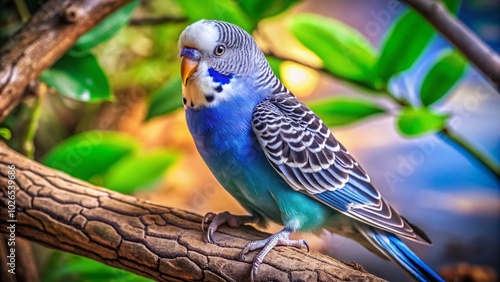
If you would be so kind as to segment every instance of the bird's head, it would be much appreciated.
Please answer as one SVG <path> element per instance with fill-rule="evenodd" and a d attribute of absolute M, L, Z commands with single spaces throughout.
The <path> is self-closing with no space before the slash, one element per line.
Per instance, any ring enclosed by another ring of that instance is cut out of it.
<path fill-rule="evenodd" d="M 200 20 L 187 27 L 180 36 L 179 43 L 181 61 L 181 75 L 183 86 L 183 100 L 185 107 L 197 108 L 214 106 L 223 101 L 228 99 L 237 92 L 235 88 L 239 79 L 255 75 L 262 69 L 268 68 L 267 61 L 251 36 L 247 32 L 235 25 L 225 22 L 210 20 Z"/>

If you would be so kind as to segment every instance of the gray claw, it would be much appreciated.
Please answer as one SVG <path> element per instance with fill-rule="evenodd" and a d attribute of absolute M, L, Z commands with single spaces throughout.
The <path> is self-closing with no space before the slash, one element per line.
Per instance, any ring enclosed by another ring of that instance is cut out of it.
<path fill-rule="evenodd" d="M 252 268 L 250 278 L 251 282 L 254 282 L 254 278 L 257 274 L 258 270 L 258 268 L 254 268 L 252 265 Z"/>
<path fill-rule="evenodd" d="M 215 244 L 215 241 L 213 237 L 213 228 L 209 227 L 208 231 L 207 232 L 207 239 L 209 243 Z"/>
<path fill-rule="evenodd" d="M 206 213 L 202 220 L 201 225 L 201 229 L 204 233 L 204 226 L 210 219 L 211 218 L 213 219 L 215 217 L 213 213 L 209 212 L 207 213 Z"/>
<path fill-rule="evenodd" d="M 242 250 L 239 255 L 240 260 L 243 261 L 245 260 L 245 256 L 246 252 L 245 249 L 242 249 Z"/>
<path fill-rule="evenodd" d="M 311 252 L 310 251 L 310 248 L 308 243 L 306 242 L 308 241 L 302 240 L 304 245 L 305 245 L 306 249 L 307 249 L 307 253 Z"/>

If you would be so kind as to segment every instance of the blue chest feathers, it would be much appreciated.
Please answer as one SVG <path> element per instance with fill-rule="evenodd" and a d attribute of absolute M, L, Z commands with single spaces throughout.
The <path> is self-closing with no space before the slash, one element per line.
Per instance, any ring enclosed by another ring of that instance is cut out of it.
<path fill-rule="evenodd" d="M 196 144 L 198 150 L 204 158 L 212 156 L 221 156 L 225 154 L 234 154 L 243 148 L 250 145 L 253 142 L 252 138 L 254 133 L 251 127 L 252 112 L 244 105 L 235 100 L 223 102 L 216 107 L 211 107 L 200 109 L 186 109 L 186 118 L 188 125 L 190 131 Z"/>

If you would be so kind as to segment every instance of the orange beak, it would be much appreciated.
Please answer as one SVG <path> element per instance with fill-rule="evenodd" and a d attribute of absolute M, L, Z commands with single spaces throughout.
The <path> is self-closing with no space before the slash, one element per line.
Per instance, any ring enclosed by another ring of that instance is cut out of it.
<path fill-rule="evenodd" d="M 182 81 L 184 86 L 186 86 L 188 80 L 191 76 L 196 70 L 198 66 L 198 61 L 193 60 L 187 57 L 188 56 L 184 56 L 182 57 L 181 66 L 181 75 Z"/>

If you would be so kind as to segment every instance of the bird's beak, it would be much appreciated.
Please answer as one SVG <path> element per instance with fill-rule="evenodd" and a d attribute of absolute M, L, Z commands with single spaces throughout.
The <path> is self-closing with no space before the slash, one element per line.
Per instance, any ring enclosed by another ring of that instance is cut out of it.
<path fill-rule="evenodd" d="M 186 86 L 187 82 L 187 81 L 190 77 L 196 70 L 199 62 L 195 60 L 190 59 L 187 55 L 182 57 L 181 66 L 181 76 L 184 86 Z"/>

